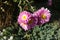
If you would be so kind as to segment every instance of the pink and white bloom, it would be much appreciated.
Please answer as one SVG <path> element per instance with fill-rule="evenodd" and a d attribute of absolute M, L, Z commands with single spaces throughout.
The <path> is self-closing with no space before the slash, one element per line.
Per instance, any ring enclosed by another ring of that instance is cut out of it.
<path fill-rule="evenodd" d="M 51 16 L 50 12 L 46 7 L 46 10 L 43 6 L 42 8 L 35 12 L 34 12 L 33 16 L 34 14 L 36 18 L 37 16 L 38 21 L 37 25 L 38 23 L 38 25 L 43 24 L 47 22 L 49 22 Z"/>
<path fill-rule="evenodd" d="M 30 12 L 24 11 L 22 13 L 21 11 L 18 17 L 18 23 L 22 23 L 20 22 L 26 23 L 28 20 L 30 16 L 31 18 L 32 14 Z"/>
<path fill-rule="evenodd" d="M 30 29 L 34 27 L 37 23 L 37 18 L 33 16 L 30 12 L 24 11 L 20 13 L 18 17 L 18 22 L 19 24 L 25 31 Z"/>
<path fill-rule="evenodd" d="M 26 30 L 30 30 L 30 29 L 34 28 L 34 25 L 35 27 L 37 23 L 37 19 L 35 18 L 30 18 L 27 23 L 20 23 L 20 25 L 26 32 Z"/>

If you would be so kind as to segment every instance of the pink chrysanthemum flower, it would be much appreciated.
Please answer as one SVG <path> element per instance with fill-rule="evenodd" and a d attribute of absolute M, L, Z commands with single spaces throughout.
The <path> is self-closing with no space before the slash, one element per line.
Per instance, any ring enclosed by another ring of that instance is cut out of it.
<path fill-rule="evenodd" d="M 36 25 L 38 21 L 36 17 L 32 16 L 33 17 L 29 17 L 31 18 L 29 19 L 27 24 L 32 28 Z"/>
<path fill-rule="evenodd" d="M 35 17 L 30 13 L 26 11 L 24 11 L 21 13 L 20 14 L 18 17 L 18 22 L 19 24 L 25 31 L 30 29 L 34 27 L 37 23 L 37 18 Z"/>
<path fill-rule="evenodd" d="M 33 15 L 36 15 L 34 16 L 38 18 L 38 25 L 41 24 L 43 24 L 49 21 L 51 16 L 50 12 L 46 7 L 46 10 L 43 6 L 42 8 L 35 12 L 34 13 Z"/>
<path fill-rule="evenodd" d="M 20 25 L 26 32 L 26 30 L 30 30 L 30 29 L 34 28 L 34 27 L 37 23 L 37 19 L 35 18 L 30 18 L 27 23 L 20 23 Z"/>
<path fill-rule="evenodd" d="M 29 13 L 31 12 L 24 11 L 20 13 L 18 17 L 18 23 L 22 23 L 20 22 L 26 23 L 28 21 L 29 17 L 33 16 Z"/>

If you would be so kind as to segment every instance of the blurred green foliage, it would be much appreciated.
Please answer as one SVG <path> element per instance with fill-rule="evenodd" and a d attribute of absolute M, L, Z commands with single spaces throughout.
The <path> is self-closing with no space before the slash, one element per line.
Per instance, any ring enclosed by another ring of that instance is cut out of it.
<path fill-rule="evenodd" d="M 13 40 L 59 40 L 60 38 L 60 28 L 59 23 L 60 22 L 56 21 L 51 23 L 47 23 L 45 24 L 40 26 L 36 26 L 32 29 L 27 31 L 25 31 L 17 25 L 17 22 L 14 26 L 12 25 L 10 26 L 5 29 L 3 29 L 0 33 L 0 39 L 5 39 L 2 37 L 6 36 L 6 40 L 9 39 L 10 36 L 13 36 Z M 1 33 L 2 33 L 2 34 L 1 35 Z"/>

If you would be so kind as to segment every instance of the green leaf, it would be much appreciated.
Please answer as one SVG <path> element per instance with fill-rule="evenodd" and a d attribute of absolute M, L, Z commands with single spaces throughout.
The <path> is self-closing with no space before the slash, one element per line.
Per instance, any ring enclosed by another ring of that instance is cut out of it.
<path fill-rule="evenodd" d="M 13 0 L 13 2 L 17 2 L 17 0 Z"/>

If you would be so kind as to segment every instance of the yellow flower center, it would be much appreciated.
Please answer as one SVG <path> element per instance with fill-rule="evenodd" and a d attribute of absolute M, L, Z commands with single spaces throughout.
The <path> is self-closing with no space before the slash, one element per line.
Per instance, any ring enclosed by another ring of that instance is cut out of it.
<path fill-rule="evenodd" d="M 22 20 L 26 20 L 27 18 L 26 14 L 25 16 L 24 14 L 22 17 Z"/>
<path fill-rule="evenodd" d="M 46 15 L 44 14 L 41 15 L 42 19 L 46 19 Z"/>

